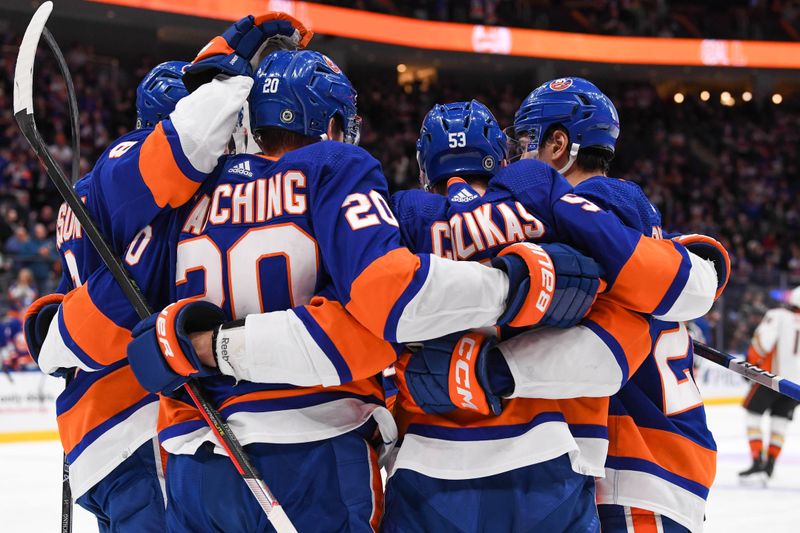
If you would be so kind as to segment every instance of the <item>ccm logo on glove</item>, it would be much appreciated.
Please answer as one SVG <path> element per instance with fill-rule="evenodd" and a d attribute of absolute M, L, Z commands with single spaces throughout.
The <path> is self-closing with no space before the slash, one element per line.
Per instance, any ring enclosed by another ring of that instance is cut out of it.
<path fill-rule="evenodd" d="M 488 403 L 479 400 L 484 397 L 484 393 L 473 392 L 473 386 L 481 387 L 475 380 L 475 365 L 477 361 L 477 354 L 482 337 L 476 334 L 465 334 L 459 341 L 454 350 L 454 356 L 451 361 L 450 373 L 450 382 L 455 385 L 450 387 L 451 400 L 453 404 L 461 408 L 482 412 L 489 412 Z M 480 406 L 475 404 L 474 400 L 478 402 Z"/>

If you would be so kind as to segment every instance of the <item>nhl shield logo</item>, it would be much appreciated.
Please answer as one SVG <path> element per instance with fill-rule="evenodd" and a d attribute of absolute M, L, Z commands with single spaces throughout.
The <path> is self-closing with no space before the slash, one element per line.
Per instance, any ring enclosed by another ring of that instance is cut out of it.
<path fill-rule="evenodd" d="M 572 86 L 573 82 L 572 78 L 561 78 L 552 81 L 549 85 L 549 88 L 554 91 L 562 91 L 567 89 Z"/>

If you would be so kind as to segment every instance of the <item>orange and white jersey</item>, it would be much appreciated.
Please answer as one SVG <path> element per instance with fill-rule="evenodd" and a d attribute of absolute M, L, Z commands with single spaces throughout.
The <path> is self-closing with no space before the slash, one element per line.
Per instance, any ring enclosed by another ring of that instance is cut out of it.
<path fill-rule="evenodd" d="M 767 312 L 754 333 L 751 344 L 751 349 L 760 360 L 761 366 L 773 373 L 795 382 L 800 381 L 800 366 L 797 361 L 800 356 L 800 314 L 783 308 L 777 308 Z"/>

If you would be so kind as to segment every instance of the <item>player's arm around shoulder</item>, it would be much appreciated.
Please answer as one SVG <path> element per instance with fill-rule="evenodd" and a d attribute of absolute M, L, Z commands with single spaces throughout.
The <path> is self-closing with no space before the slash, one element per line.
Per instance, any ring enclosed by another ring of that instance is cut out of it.
<path fill-rule="evenodd" d="M 650 352 L 650 324 L 647 318 L 640 314 L 626 309 L 601 296 L 595 303 L 587 317 L 578 325 L 567 329 L 550 328 L 523 332 L 508 340 L 499 343 L 497 347 L 504 357 L 514 382 L 514 391 L 509 397 L 560 399 L 583 397 L 602 397 L 614 394 L 623 386 Z"/>

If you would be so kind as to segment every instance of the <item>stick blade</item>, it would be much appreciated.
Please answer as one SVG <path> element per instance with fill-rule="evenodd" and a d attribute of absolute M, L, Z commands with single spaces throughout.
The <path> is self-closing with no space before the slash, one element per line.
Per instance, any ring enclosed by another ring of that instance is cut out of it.
<path fill-rule="evenodd" d="M 29 115 L 33 113 L 33 69 L 36 51 L 42 33 L 53 8 L 53 1 L 46 1 L 35 12 L 26 30 L 19 49 L 15 70 L 14 85 L 14 115 L 25 109 Z"/>

